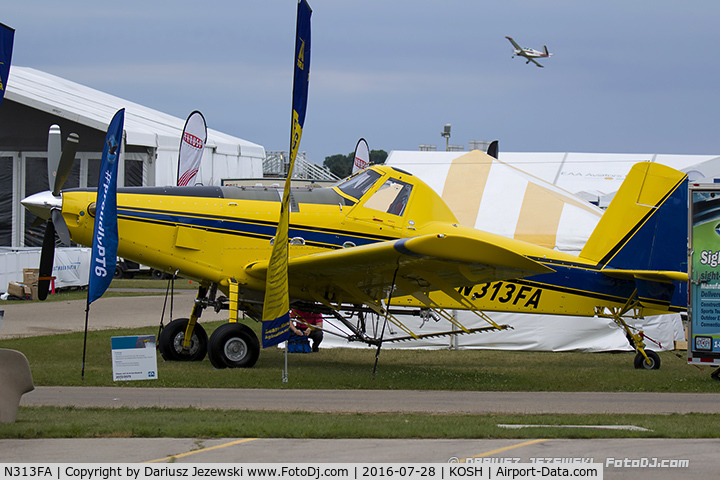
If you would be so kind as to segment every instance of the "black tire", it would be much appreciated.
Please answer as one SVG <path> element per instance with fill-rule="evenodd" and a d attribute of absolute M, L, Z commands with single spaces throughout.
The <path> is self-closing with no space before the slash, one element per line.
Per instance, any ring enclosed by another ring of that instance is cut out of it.
<path fill-rule="evenodd" d="M 164 360 L 169 361 L 200 361 L 205 358 L 208 348 L 208 336 L 201 324 L 196 323 L 194 329 L 191 340 L 189 352 L 185 354 L 182 350 L 186 330 L 189 319 L 185 318 L 181 318 L 172 321 L 166 326 L 162 330 L 159 336 L 158 343 L 160 352 Z"/>
<path fill-rule="evenodd" d="M 253 331 L 247 326 L 241 323 L 226 323 L 217 328 L 210 336 L 208 355 L 211 362 L 214 367 L 219 369 L 228 368 L 250 368 L 254 366 L 258 359 L 260 350 L 259 340 Z"/>
<path fill-rule="evenodd" d="M 159 280 L 163 280 L 167 278 L 168 278 L 164 271 L 153 269 L 151 271 L 151 275 L 154 279 Z"/>
<path fill-rule="evenodd" d="M 114 278 L 116 279 L 123 278 L 124 274 L 124 270 L 121 265 L 116 265 L 114 273 Z"/>
<path fill-rule="evenodd" d="M 650 365 L 645 361 L 645 357 L 641 353 L 637 353 L 634 360 L 634 366 L 636 369 L 655 370 L 660 368 L 661 363 L 659 355 L 655 352 L 650 350 L 645 350 L 645 353 L 650 361 Z"/>

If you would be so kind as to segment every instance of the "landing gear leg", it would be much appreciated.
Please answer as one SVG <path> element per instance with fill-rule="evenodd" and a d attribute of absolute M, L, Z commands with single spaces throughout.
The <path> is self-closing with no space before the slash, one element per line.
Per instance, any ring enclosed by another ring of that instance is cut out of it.
<path fill-rule="evenodd" d="M 202 326 L 196 322 L 201 315 L 208 289 L 202 285 L 198 290 L 198 294 L 189 319 L 179 319 L 171 321 L 161 332 L 158 339 L 160 352 L 166 361 L 202 361 L 207 353 L 208 337 Z"/>
<path fill-rule="evenodd" d="M 218 327 L 210 336 L 208 356 L 213 366 L 218 369 L 231 368 L 251 368 L 258 360 L 260 349 L 260 343 L 253 330 L 238 321 L 238 306 L 239 288 L 237 282 L 231 280 L 229 286 L 229 322 Z"/>
<path fill-rule="evenodd" d="M 197 325 L 197 321 L 201 316 L 203 308 L 203 301 L 207 295 L 208 289 L 205 285 L 201 285 L 198 290 L 197 298 L 193 306 L 193 310 L 189 319 L 185 333 L 185 337 L 182 348 L 184 352 L 188 351 L 190 347 L 191 337 L 193 332 Z"/>
<path fill-rule="evenodd" d="M 654 370 L 660 368 L 660 359 L 658 354 L 651 350 L 647 350 L 645 345 L 643 332 L 641 330 L 637 333 L 633 332 L 622 317 L 618 317 L 613 320 L 624 330 L 629 343 L 635 349 L 636 353 L 634 360 L 634 367 L 637 369 Z"/>
<path fill-rule="evenodd" d="M 647 349 L 644 340 L 645 336 L 642 331 L 635 333 L 625 321 L 623 317 L 637 306 L 636 295 L 633 295 L 623 307 L 619 308 L 611 308 L 609 314 L 605 313 L 605 309 L 599 307 L 595 310 L 598 317 L 611 318 L 618 326 L 624 330 L 627 339 L 632 348 L 636 350 L 636 355 L 634 359 L 634 367 L 637 369 L 654 370 L 660 368 L 660 357 L 656 352 Z M 634 314 L 632 318 L 640 318 L 638 314 Z"/>

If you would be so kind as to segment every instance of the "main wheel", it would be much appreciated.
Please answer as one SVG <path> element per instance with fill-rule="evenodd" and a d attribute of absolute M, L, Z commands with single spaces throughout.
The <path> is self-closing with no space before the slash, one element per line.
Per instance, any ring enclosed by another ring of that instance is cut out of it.
<path fill-rule="evenodd" d="M 159 349 L 162 356 L 166 361 L 200 361 L 204 359 L 208 349 L 208 337 L 204 329 L 200 324 L 196 323 L 191 338 L 189 350 L 183 353 L 183 345 L 185 337 L 185 332 L 189 321 L 186 317 L 172 321 L 162 329 L 158 341 Z"/>
<path fill-rule="evenodd" d="M 159 280 L 163 280 L 170 277 L 169 276 L 169 275 L 165 273 L 165 272 L 161 270 L 151 269 L 151 275 L 154 279 Z"/>
<path fill-rule="evenodd" d="M 226 368 L 250 368 L 255 365 L 259 356 L 260 346 L 258 339 L 254 332 L 247 326 L 241 323 L 225 323 L 219 327 L 212 333 L 210 338 L 208 355 L 211 362 L 214 367 L 219 369 Z"/>
<path fill-rule="evenodd" d="M 119 264 L 117 264 L 115 268 L 114 274 L 114 278 L 117 279 L 123 278 L 125 272 L 123 267 Z"/>
<path fill-rule="evenodd" d="M 642 354 L 638 352 L 635 357 L 634 361 L 634 365 L 636 369 L 641 369 L 650 370 L 659 369 L 661 364 L 659 355 L 655 352 L 650 350 L 645 350 L 645 353 L 650 361 L 650 363 L 646 362 L 645 358 Z"/>

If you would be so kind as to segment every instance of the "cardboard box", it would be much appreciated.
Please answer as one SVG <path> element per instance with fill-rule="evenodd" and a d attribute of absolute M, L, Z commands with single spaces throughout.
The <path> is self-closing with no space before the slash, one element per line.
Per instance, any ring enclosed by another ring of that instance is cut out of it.
<path fill-rule="evenodd" d="M 37 284 L 39 277 L 39 269 L 23 268 L 23 284 L 32 286 Z"/>
<path fill-rule="evenodd" d="M 24 298 L 31 293 L 29 288 L 22 284 L 15 282 L 9 282 L 7 292 L 9 294 L 17 297 Z"/>

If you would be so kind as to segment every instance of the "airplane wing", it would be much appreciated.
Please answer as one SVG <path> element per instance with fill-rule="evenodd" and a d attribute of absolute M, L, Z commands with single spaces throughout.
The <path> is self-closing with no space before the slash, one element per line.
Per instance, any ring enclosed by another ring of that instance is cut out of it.
<path fill-rule="evenodd" d="M 481 239 L 458 235 L 443 235 L 431 234 L 320 253 L 293 257 L 289 261 L 289 282 L 290 290 L 309 292 L 315 300 L 325 303 L 375 304 L 389 296 L 393 282 L 405 295 L 421 295 L 425 292 L 480 284 L 496 280 L 516 278 L 554 271 L 539 263 L 502 246 Z M 268 260 L 247 265 L 246 271 L 249 275 L 260 279 L 265 278 L 268 268 Z"/>
<path fill-rule="evenodd" d="M 532 58 L 528 57 L 525 57 L 529 60 L 528 61 L 532 62 L 537 66 L 543 68 L 544 68 L 544 66 L 540 64 Z"/>
<path fill-rule="evenodd" d="M 522 48 L 510 37 L 508 36 L 504 37 L 509 40 L 515 48 L 516 49 L 522 51 Z"/>

